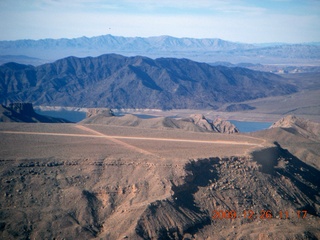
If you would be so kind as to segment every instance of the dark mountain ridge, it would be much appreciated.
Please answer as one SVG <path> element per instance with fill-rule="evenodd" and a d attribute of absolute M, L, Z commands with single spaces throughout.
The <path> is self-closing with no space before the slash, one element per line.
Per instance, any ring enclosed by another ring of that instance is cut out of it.
<path fill-rule="evenodd" d="M 108 54 L 97 57 L 88 57 L 84 58 L 68 57 L 51 63 L 38 66 L 24 65 L 13 63 L 8 63 L 0 66 L 0 102 L 5 104 L 9 102 L 31 102 L 37 105 L 51 105 L 89 107 L 134 108 L 158 108 L 162 109 L 183 108 L 190 108 L 217 109 L 222 103 L 237 102 L 271 96 L 289 94 L 297 91 L 295 86 L 284 83 L 280 76 L 269 73 L 254 71 L 242 68 L 231 68 L 220 66 L 214 66 L 185 59 L 166 58 L 152 59 L 140 56 L 132 57 L 126 57 L 114 54 Z"/>

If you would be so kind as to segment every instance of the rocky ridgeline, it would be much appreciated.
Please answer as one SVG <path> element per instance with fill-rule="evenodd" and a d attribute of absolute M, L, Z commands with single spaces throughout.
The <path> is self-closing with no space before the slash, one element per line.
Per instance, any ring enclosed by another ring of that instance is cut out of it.
<path fill-rule="evenodd" d="M 307 119 L 306 119 L 292 115 L 288 115 L 274 123 L 270 127 L 270 129 L 275 128 L 293 129 L 295 131 L 301 135 L 308 138 L 314 138 L 318 140 L 320 139 L 320 123 L 313 122 Z"/>
<path fill-rule="evenodd" d="M 0 105 L 0 122 L 23 122 L 34 123 L 38 122 L 47 123 L 65 123 L 70 122 L 64 119 L 51 117 L 38 114 L 34 111 L 32 103 L 11 103 L 7 106 Z"/>
<path fill-rule="evenodd" d="M 36 114 L 33 108 L 33 107 L 32 103 L 10 103 L 9 106 L 10 109 L 20 114 L 27 115 L 31 116 Z"/>
<path fill-rule="evenodd" d="M 35 167 L 53 167 L 60 166 L 65 164 L 64 162 L 54 161 L 50 162 L 46 162 L 48 163 L 41 162 L 43 163 L 37 162 L 31 162 L 21 163 L 17 166 L 25 168 L 30 167 L 30 168 Z M 65 165 L 69 165 L 71 164 L 67 164 Z"/>
<path fill-rule="evenodd" d="M 127 126 L 144 128 L 161 129 L 172 129 L 170 128 L 185 130 L 185 131 L 206 132 L 229 133 L 238 133 L 239 131 L 233 124 L 228 121 L 219 118 L 212 121 L 208 120 L 204 115 L 200 114 L 191 114 L 189 118 L 177 119 L 166 117 L 160 117 L 148 119 L 143 119 L 136 116 L 130 114 L 120 117 L 114 115 L 111 109 L 107 108 L 94 108 L 88 110 L 87 114 L 87 118 L 80 123 L 85 124 L 101 124 L 106 125 Z"/>

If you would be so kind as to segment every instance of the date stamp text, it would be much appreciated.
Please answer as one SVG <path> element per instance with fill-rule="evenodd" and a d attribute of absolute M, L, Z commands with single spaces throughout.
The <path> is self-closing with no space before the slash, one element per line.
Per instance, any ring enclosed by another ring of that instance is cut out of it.
<path fill-rule="evenodd" d="M 253 219 L 251 220 L 258 219 L 288 219 L 292 218 L 305 219 L 307 216 L 307 210 L 298 210 L 294 212 L 290 212 L 286 210 L 285 211 L 281 210 L 272 212 L 271 210 L 261 210 L 260 212 L 256 212 L 252 210 L 245 210 L 241 212 L 238 212 L 234 210 L 213 210 L 212 213 L 212 218 L 213 220 L 224 219 L 235 219 L 239 218 L 248 219 Z"/>

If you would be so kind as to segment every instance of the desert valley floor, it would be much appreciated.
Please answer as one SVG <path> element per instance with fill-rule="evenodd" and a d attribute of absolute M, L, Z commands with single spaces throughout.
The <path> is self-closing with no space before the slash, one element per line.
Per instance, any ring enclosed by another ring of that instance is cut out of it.
<path fill-rule="evenodd" d="M 315 166 L 307 165 L 278 144 L 267 138 L 238 134 L 200 133 L 174 130 L 144 129 L 129 127 L 77 124 L 54 124 L 0 123 L 0 130 L 0 190 L 0 230 L 2 239 L 75 239 L 113 239 L 320 239 L 319 196 L 319 169 Z M 228 218 L 228 214 L 220 217 L 215 216 L 215 210 L 236 212 L 237 217 L 233 219 Z M 272 218 L 263 211 L 272 210 Z M 253 215 L 251 219 L 245 215 L 244 210 Z M 307 217 L 303 216 L 304 211 L 308 211 Z M 281 210 L 284 216 L 278 215 Z"/>

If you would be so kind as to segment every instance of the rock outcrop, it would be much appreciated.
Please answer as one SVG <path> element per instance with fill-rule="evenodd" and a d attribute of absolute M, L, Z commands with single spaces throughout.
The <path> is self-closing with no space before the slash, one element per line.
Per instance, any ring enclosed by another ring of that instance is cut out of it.
<path fill-rule="evenodd" d="M 81 124 L 102 124 L 106 125 L 127 126 L 144 128 L 161 129 L 179 129 L 187 131 L 202 132 L 231 133 L 236 133 L 240 131 L 231 123 L 227 121 L 221 119 L 217 119 L 213 122 L 205 118 L 205 116 L 201 114 L 194 114 L 190 115 L 190 117 L 182 119 L 177 119 L 166 117 L 158 117 L 147 119 L 143 119 L 131 114 L 127 114 L 123 116 L 114 116 L 114 115 L 111 109 L 105 108 L 107 109 L 95 109 L 89 110 L 87 114 L 87 118 L 82 121 L 81 120 Z"/>
<path fill-rule="evenodd" d="M 218 118 L 213 121 L 213 125 L 217 128 L 220 133 L 238 133 L 239 131 L 237 127 L 235 125 L 228 121 L 224 120 L 220 118 Z"/>
<path fill-rule="evenodd" d="M 93 117 L 98 115 L 106 117 L 110 117 L 115 116 L 113 112 L 110 108 L 90 108 L 87 110 L 86 117 L 87 118 Z"/>
<path fill-rule="evenodd" d="M 204 115 L 200 114 L 194 114 L 187 118 L 193 122 L 193 123 L 206 130 L 210 132 L 229 133 L 227 134 L 234 133 L 238 133 L 239 131 L 234 124 L 233 124 L 228 121 L 218 118 L 213 121 L 208 121 L 210 120 L 206 119 Z"/>
<path fill-rule="evenodd" d="M 207 130 L 211 132 L 220 132 L 215 126 L 206 119 L 204 115 L 200 114 L 193 114 L 187 119 L 189 120 L 200 127 Z"/>

